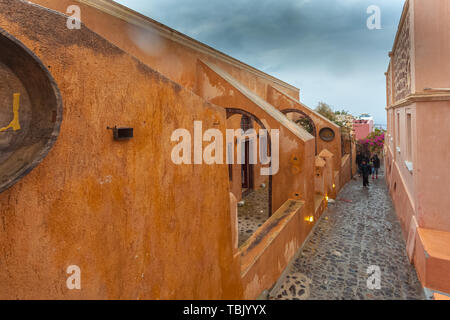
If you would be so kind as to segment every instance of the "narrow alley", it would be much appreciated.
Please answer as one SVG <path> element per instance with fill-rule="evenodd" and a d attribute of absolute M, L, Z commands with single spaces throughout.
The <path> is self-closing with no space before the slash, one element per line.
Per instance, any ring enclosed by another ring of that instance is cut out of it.
<path fill-rule="evenodd" d="M 410 264 L 406 255 L 405 242 L 401 234 L 401 228 L 396 216 L 383 175 L 377 180 L 370 179 L 370 188 L 362 188 L 362 178 L 357 177 L 348 183 L 339 195 L 335 204 L 331 204 L 309 239 L 283 279 L 279 281 L 272 292 L 271 298 L 279 300 L 310 300 L 335 299 L 381 300 L 426 299 L 413 265 Z M 378 266 L 381 272 L 381 289 L 368 289 L 367 280 L 371 275 L 366 271 L 371 266 Z"/>
<path fill-rule="evenodd" d="M 295 314 L 311 301 L 365 300 L 450 300 L 450 199 L 448 195 L 450 147 L 450 0 L 298 1 L 230 1 L 36 0 L 30 1 L 0 0 L 0 300 L 101 300 L 180 301 L 180 305 L 160 310 L 169 318 L 281 318 L 290 306 Z M 376 179 L 368 178 L 368 173 L 380 173 Z"/>

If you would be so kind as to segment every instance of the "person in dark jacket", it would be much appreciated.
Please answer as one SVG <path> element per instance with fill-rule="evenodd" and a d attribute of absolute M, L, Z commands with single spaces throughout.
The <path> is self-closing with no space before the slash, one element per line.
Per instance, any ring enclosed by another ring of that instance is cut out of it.
<path fill-rule="evenodd" d="M 358 152 L 356 158 L 356 162 L 358 169 L 359 176 L 361 177 L 362 171 L 361 172 L 361 167 L 363 156 L 361 152 Z"/>
<path fill-rule="evenodd" d="M 378 174 L 380 167 L 380 162 L 381 162 L 377 154 L 374 154 L 374 155 L 371 160 L 372 164 L 373 162 L 372 179 L 375 179 L 375 175 L 377 180 L 378 178 Z"/>
<path fill-rule="evenodd" d="M 363 187 L 368 187 L 369 185 L 369 177 L 371 172 L 371 168 L 370 166 L 365 159 L 362 161 L 361 168 L 363 179 Z"/>

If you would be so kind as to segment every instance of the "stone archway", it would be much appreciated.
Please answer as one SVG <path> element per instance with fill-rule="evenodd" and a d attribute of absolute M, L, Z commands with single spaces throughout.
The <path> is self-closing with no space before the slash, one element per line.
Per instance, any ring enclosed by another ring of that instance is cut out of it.
<path fill-rule="evenodd" d="M 235 108 L 226 108 L 226 115 L 228 120 L 231 116 L 238 114 L 243 116 L 246 117 L 252 121 L 256 122 L 262 129 L 267 129 L 260 119 L 251 113 L 241 109 Z M 268 204 L 269 218 L 272 214 L 272 177 L 273 176 L 269 175 L 269 180 L 268 193 L 269 195 Z M 268 151 L 270 155 L 271 153 L 271 139 L 269 134 L 268 136 Z"/>
<path fill-rule="evenodd" d="M 291 108 L 292 109 L 286 109 L 281 111 L 282 113 L 286 115 L 289 113 L 295 113 L 299 114 L 304 118 L 308 119 L 312 127 L 312 133 L 311 133 L 315 138 L 315 155 L 319 154 L 318 153 L 317 140 L 318 138 L 317 133 L 317 129 L 315 124 L 313 120 L 309 115 L 304 112 L 300 110 Z"/>

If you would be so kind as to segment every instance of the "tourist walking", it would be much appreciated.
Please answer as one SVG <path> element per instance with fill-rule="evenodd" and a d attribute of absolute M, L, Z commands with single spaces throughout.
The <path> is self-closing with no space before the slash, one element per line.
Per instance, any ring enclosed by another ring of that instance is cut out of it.
<path fill-rule="evenodd" d="M 373 160 L 373 156 L 369 155 L 369 159 L 368 163 L 370 167 L 370 173 L 369 177 L 371 174 L 373 180 L 374 172 L 374 167 Z"/>
<path fill-rule="evenodd" d="M 365 159 L 362 162 L 361 166 L 361 170 L 363 178 L 363 187 L 368 187 L 369 185 L 369 177 L 371 172 L 371 168 L 370 166 Z"/>
<path fill-rule="evenodd" d="M 374 154 L 371 160 L 371 161 L 373 164 L 372 175 L 372 179 L 378 179 L 378 174 L 380 167 L 380 162 L 381 162 L 377 154 Z"/>
<path fill-rule="evenodd" d="M 362 170 L 361 172 L 361 167 L 363 156 L 361 152 L 358 152 L 356 158 L 356 165 L 357 163 L 358 173 L 361 178 Z"/>

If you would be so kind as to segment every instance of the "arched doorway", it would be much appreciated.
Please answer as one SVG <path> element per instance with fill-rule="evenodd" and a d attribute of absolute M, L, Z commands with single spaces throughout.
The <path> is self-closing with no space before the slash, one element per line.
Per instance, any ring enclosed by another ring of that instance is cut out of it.
<path fill-rule="evenodd" d="M 244 143 L 244 160 L 241 166 L 241 177 L 243 194 L 248 195 L 254 188 L 254 165 L 250 163 L 250 140 L 246 140 Z M 253 125 L 252 120 L 248 115 L 242 115 L 241 122 L 240 126 L 243 131 L 246 132 L 251 129 L 253 129 Z"/>
<path fill-rule="evenodd" d="M 316 156 L 318 154 L 317 141 L 318 137 L 317 134 L 317 130 L 313 120 L 312 119 L 309 115 L 302 111 L 297 109 L 286 109 L 281 111 L 282 113 L 286 115 L 289 113 L 295 113 L 301 116 L 301 119 L 305 119 L 303 123 L 299 125 L 301 125 L 312 135 L 315 137 L 315 152 Z"/>
<path fill-rule="evenodd" d="M 238 242 L 241 247 L 254 233 L 272 215 L 272 176 L 261 176 L 259 173 L 259 165 L 254 165 L 250 164 L 249 150 L 252 150 L 247 139 L 242 146 L 245 151 L 245 160 L 238 170 L 237 165 L 228 165 L 230 177 L 230 187 L 237 192 L 236 188 L 240 182 L 242 183 L 242 204 L 238 208 Z M 231 120 L 234 130 L 240 128 L 245 132 L 251 129 L 267 129 L 263 123 L 254 115 L 244 110 L 232 108 L 226 109 L 227 115 L 227 119 Z M 270 134 L 267 137 L 267 150 L 269 157 L 271 154 L 271 145 Z M 234 175 L 238 176 L 239 169 L 241 181 L 233 181 L 233 167 L 234 169 Z M 242 116 L 239 118 L 234 118 L 238 115 Z"/>
<path fill-rule="evenodd" d="M 227 119 L 228 119 L 232 116 L 238 114 L 246 117 L 246 120 L 242 120 L 246 123 L 250 120 L 257 123 L 261 129 L 267 129 L 260 119 L 258 118 L 254 115 L 244 110 L 236 108 L 228 108 L 226 109 Z M 272 214 L 272 176 L 269 176 L 269 187 L 268 185 L 269 191 L 269 216 L 273 215 Z M 271 142 L 270 135 L 268 135 L 268 153 L 271 154 Z M 244 124 L 241 119 L 241 129 L 243 129 L 242 127 Z M 253 124 L 252 127 L 253 129 Z"/>

